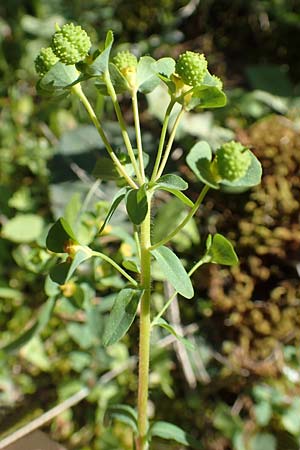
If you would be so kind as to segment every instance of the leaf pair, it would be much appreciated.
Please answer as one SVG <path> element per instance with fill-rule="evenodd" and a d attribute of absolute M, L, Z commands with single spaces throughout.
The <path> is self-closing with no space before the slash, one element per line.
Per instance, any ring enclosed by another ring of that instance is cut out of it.
<path fill-rule="evenodd" d="M 154 436 L 170 441 L 174 441 L 180 444 L 197 450 L 203 448 L 200 442 L 180 428 L 179 427 L 168 422 L 160 421 L 152 423 L 149 428 L 148 436 L 148 442 L 150 442 Z M 117 404 L 118 405 L 113 405 L 108 408 L 105 414 L 105 420 L 107 427 L 112 419 L 117 420 L 129 426 L 133 431 L 134 435 L 137 435 L 138 431 L 138 418 L 136 410 L 127 405 Z"/>

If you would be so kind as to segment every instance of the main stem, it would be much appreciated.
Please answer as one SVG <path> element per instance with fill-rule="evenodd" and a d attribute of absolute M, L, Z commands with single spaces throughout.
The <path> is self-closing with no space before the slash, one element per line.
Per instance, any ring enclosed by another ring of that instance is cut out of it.
<path fill-rule="evenodd" d="M 151 193 L 148 196 L 148 204 L 149 206 L 147 215 L 144 221 L 141 225 L 141 233 L 140 237 L 141 249 L 141 284 L 144 290 L 144 293 L 141 300 L 140 321 L 139 357 L 139 369 L 138 392 L 138 427 L 137 450 L 148 450 L 147 437 L 148 425 L 147 410 L 149 383 L 149 373 L 150 343 L 151 322 L 150 311 L 151 289 L 151 254 L 149 249 L 151 245 Z"/>

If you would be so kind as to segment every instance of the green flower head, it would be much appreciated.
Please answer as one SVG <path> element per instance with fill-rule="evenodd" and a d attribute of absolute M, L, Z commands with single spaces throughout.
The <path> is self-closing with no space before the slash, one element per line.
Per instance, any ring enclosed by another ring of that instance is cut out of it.
<path fill-rule="evenodd" d="M 41 77 L 45 75 L 50 69 L 52 66 L 56 64 L 59 60 L 55 54 L 54 55 L 52 48 L 50 47 L 46 47 L 48 48 L 42 48 L 39 53 L 34 62 L 36 71 Z"/>
<path fill-rule="evenodd" d="M 232 141 L 222 145 L 217 151 L 216 156 L 216 167 L 218 174 L 222 179 L 230 181 L 235 181 L 245 176 L 251 163 L 251 158 L 250 153 L 247 148 L 238 142 Z"/>
<path fill-rule="evenodd" d="M 184 83 L 190 86 L 194 87 L 200 85 L 203 81 L 207 68 L 207 61 L 204 55 L 190 51 L 186 51 L 186 52 L 180 55 L 177 62 L 175 67 L 176 73 L 180 76 Z"/>
<path fill-rule="evenodd" d="M 71 65 L 75 64 L 84 59 L 87 55 L 91 46 L 91 42 L 89 37 L 85 31 L 80 26 L 76 26 L 72 23 L 66 24 L 61 28 L 57 27 L 57 30 L 54 35 L 52 41 L 52 48 L 55 55 L 59 58 L 61 62 L 67 65 Z"/>
<path fill-rule="evenodd" d="M 113 62 L 119 70 L 127 80 L 128 83 L 131 88 L 135 88 L 134 87 L 136 83 L 136 70 L 138 61 L 137 60 L 136 56 L 127 50 L 119 52 L 113 59 Z"/>
<path fill-rule="evenodd" d="M 113 62 L 122 73 L 125 70 L 130 68 L 135 69 L 137 66 L 137 60 L 136 56 L 126 49 L 125 51 L 118 52 L 116 56 L 113 58 Z"/>

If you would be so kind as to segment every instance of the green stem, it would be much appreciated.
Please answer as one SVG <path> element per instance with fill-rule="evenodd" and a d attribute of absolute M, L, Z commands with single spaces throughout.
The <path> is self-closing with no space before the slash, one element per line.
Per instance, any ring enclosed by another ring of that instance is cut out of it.
<path fill-rule="evenodd" d="M 132 92 L 132 102 L 134 119 L 135 129 L 136 139 L 138 154 L 139 169 L 143 183 L 145 183 L 145 174 L 143 156 L 143 152 L 141 134 L 139 115 L 138 103 L 137 96 L 137 91 L 134 89 Z"/>
<path fill-rule="evenodd" d="M 72 87 L 72 92 L 78 96 L 85 108 L 89 116 L 97 130 L 111 158 L 115 164 L 120 175 L 126 180 L 129 185 L 135 189 L 138 187 L 136 184 L 127 173 L 114 152 L 107 138 L 99 120 L 98 119 L 89 101 L 82 90 L 80 82 Z"/>
<path fill-rule="evenodd" d="M 151 254 L 149 250 L 151 243 L 150 233 L 151 227 L 151 194 L 148 194 L 149 209 L 146 217 L 144 221 L 141 225 L 140 244 L 141 242 L 141 286 L 145 290 L 141 300 L 140 319 L 139 359 L 138 403 L 138 427 L 137 450 L 148 450 L 147 437 L 148 428 L 147 407 L 148 401 L 149 379 L 150 342 L 151 324 L 150 311 L 151 289 Z"/>
<path fill-rule="evenodd" d="M 153 172 L 151 178 L 151 182 L 154 182 L 157 177 L 157 174 L 161 160 L 165 141 L 167 131 L 171 112 L 175 103 L 174 99 L 171 99 L 166 111 L 165 115 L 161 132 L 158 150 L 155 163 L 153 170 Z"/>
<path fill-rule="evenodd" d="M 209 189 L 209 186 L 205 185 L 202 190 L 197 199 L 193 207 L 179 225 L 166 237 L 160 241 L 150 247 L 151 251 L 163 245 L 172 239 L 189 221 L 194 215 L 198 209 L 202 202 L 205 196 Z"/>
<path fill-rule="evenodd" d="M 136 175 L 138 180 L 139 184 L 143 184 L 143 178 L 139 170 L 128 133 L 127 130 L 126 124 L 123 117 L 117 97 L 115 90 L 110 78 L 109 72 L 108 71 L 104 73 L 104 78 L 108 92 L 109 96 L 111 97 L 117 118 L 120 126 L 123 139 L 129 156 Z"/>
<path fill-rule="evenodd" d="M 110 264 L 128 280 L 132 284 L 136 287 L 138 286 L 138 285 L 137 281 L 132 278 L 127 272 L 112 259 L 106 255 L 100 252 L 92 250 L 91 253 L 92 256 L 96 256 L 99 257 L 104 260 Z"/>
<path fill-rule="evenodd" d="M 159 179 L 162 174 L 169 157 L 175 137 L 178 126 L 183 115 L 185 111 L 185 109 L 183 105 L 177 116 L 172 129 L 166 148 L 163 158 L 158 171 L 155 179 Z"/>

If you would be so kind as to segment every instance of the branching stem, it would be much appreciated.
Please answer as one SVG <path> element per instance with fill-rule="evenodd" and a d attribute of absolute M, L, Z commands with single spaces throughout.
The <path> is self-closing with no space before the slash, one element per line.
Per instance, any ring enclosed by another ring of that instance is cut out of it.
<path fill-rule="evenodd" d="M 177 234 L 189 221 L 194 215 L 198 209 L 205 197 L 205 196 L 209 189 L 209 186 L 205 185 L 202 190 L 197 199 L 193 207 L 179 225 L 167 236 L 155 244 L 151 246 L 150 250 L 152 251 L 153 250 L 161 246 L 170 241 L 173 237 L 177 235 Z"/>
<path fill-rule="evenodd" d="M 94 110 L 91 105 L 89 101 L 85 95 L 81 87 L 80 82 L 72 87 L 72 92 L 78 96 L 85 108 L 90 118 L 97 130 L 111 158 L 115 164 L 120 176 L 124 177 L 124 178 L 131 187 L 136 189 L 138 187 L 136 184 L 128 174 L 120 162 L 117 156 L 114 152 L 108 140 L 102 127 L 100 122 L 97 117 Z"/>
<path fill-rule="evenodd" d="M 138 166 L 133 150 L 129 136 L 127 130 L 126 124 L 124 120 L 114 87 L 111 81 L 108 71 L 104 73 L 104 77 L 108 92 L 112 100 L 115 111 L 120 127 L 123 139 L 130 159 L 136 175 L 138 180 L 139 184 L 143 184 L 143 178 Z"/>

